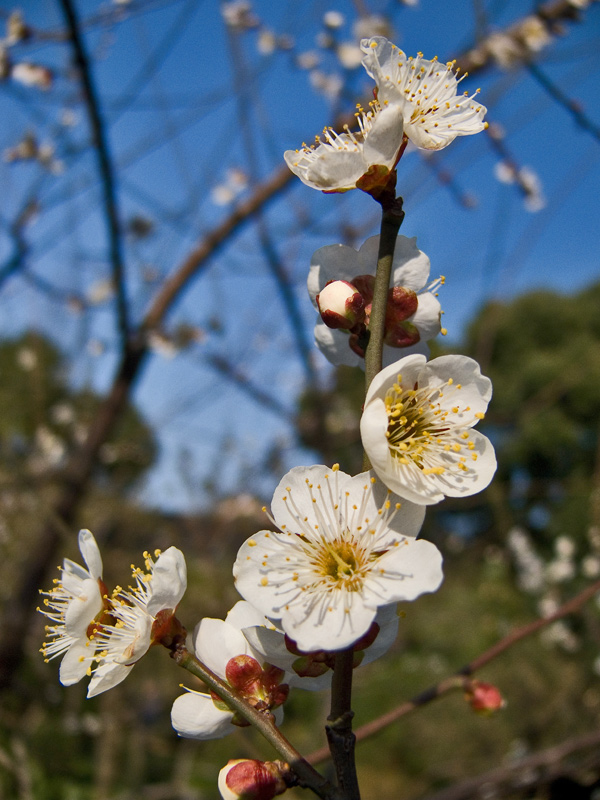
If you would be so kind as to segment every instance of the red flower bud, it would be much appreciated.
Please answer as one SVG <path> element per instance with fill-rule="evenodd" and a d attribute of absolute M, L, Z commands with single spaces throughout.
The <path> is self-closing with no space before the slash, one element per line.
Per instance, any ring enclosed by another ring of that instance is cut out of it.
<path fill-rule="evenodd" d="M 472 709 L 476 712 L 483 715 L 490 715 L 504 707 L 505 701 L 497 687 L 492 684 L 474 680 L 465 692 L 465 698 L 469 703 Z"/>
<path fill-rule="evenodd" d="M 288 788 L 284 776 L 289 774 L 289 766 L 281 761 L 269 762 L 264 762 L 252 759 L 238 759 L 229 761 L 219 774 L 218 787 L 223 800 L 270 800 L 277 795 L 281 794 Z"/>

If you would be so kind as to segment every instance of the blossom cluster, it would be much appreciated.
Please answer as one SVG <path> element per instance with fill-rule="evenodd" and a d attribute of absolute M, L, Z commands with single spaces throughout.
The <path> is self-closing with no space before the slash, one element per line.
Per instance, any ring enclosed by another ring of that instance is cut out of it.
<path fill-rule="evenodd" d="M 411 58 L 381 35 L 361 40 L 362 64 L 376 85 L 376 98 L 365 111 L 360 105 L 356 114 L 358 130 L 353 133 L 347 124 L 341 134 L 327 127 L 311 146 L 304 144 L 301 149 L 285 151 L 284 157 L 289 168 L 308 186 L 327 192 L 344 192 L 357 187 L 370 191 L 387 183 L 408 141 L 418 148 L 426 150 L 444 149 L 458 136 L 474 134 L 487 127 L 483 119 L 487 110 L 477 99 L 477 91 L 473 96 L 458 94 L 458 85 L 465 76 L 458 78 L 452 62 L 442 66 L 436 59 L 428 60 L 421 54 Z"/>
<path fill-rule="evenodd" d="M 329 688 L 338 652 L 349 652 L 354 668 L 371 662 L 389 649 L 398 629 L 398 606 L 438 589 L 443 579 L 441 554 L 434 544 L 419 538 L 427 507 L 449 497 L 467 497 L 487 487 L 497 469 L 493 446 L 474 426 L 484 418 L 493 389 L 474 360 L 457 354 L 430 359 L 427 342 L 443 332 L 437 290 L 444 278 L 429 282 L 430 262 L 411 237 L 397 236 L 391 254 L 391 284 L 374 298 L 382 239 L 374 235 L 357 250 L 340 243 L 322 247 L 312 255 L 307 289 L 318 314 L 314 341 L 332 364 L 361 365 L 370 345 L 372 308 L 377 299 L 383 309 L 383 367 L 368 386 L 360 425 L 361 439 L 370 468 L 357 475 L 345 474 L 337 464 L 295 467 L 286 473 L 275 490 L 267 516 L 270 525 L 247 539 L 240 548 L 232 572 L 241 598 L 223 619 L 202 618 L 190 638 L 174 614 L 187 586 L 184 555 L 176 548 L 145 555 L 145 571 L 133 567 L 134 586 L 109 592 L 103 580 L 101 555 L 93 535 L 85 529 L 78 537 L 85 568 L 66 558 L 56 587 L 44 594 L 48 641 L 42 650 L 47 660 L 61 655 L 60 680 L 66 686 L 90 676 L 89 697 L 119 684 L 153 644 L 162 643 L 174 653 L 189 649 L 219 692 L 190 689 L 175 700 L 170 718 L 180 736 L 201 740 L 223 737 L 249 721 L 223 699 L 226 687 L 277 726 L 290 690 Z M 358 132 L 325 130 L 314 146 L 285 152 L 287 165 L 306 185 L 329 193 L 360 187 L 381 202 L 395 191 L 395 169 L 408 141 L 425 150 L 443 149 L 457 137 L 482 131 L 485 109 L 474 96 L 456 94 L 459 80 L 452 65 L 407 56 L 382 36 L 361 40 L 362 64 L 376 84 L 376 98 L 368 110 L 358 109 Z M 289 768 L 284 762 L 232 761 L 220 773 L 219 788 L 223 797 L 273 797 L 286 789 Z M 500 694 L 473 682 L 466 695 L 474 709 L 486 711 L 501 706 Z"/>
<path fill-rule="evenodd" d="M 126 590 L 118 585 L 110 594 L 103 580 L 103 563 L 96 540 L 88 529 L 79 532 L 79 548 L 87 569 L 69 559 L 64 559 L 61 576 L 50 591 L 40 593 L 44 598 L 42 612 L 51 621 L 46 627 L 47 641 L 41 649 L 46 661 L 62 655 L 60 682 L 67 687 L 90 675 L 87 697 L 92 697 L 117 685 L 124 680 L 136 662 L 147 652 L 151 645 L 171 635 L 175 611 L 187 586 L 185 559 L 181 551 L 172 546 L 164 552 L 144 553 L 146 571 L 132 566 L 135 585 Z"/>

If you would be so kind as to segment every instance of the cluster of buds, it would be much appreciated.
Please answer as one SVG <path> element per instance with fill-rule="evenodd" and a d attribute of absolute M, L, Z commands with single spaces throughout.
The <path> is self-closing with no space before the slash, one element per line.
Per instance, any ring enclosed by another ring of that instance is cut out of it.
<path fill-rule="evenodd" d="M 329 328 L 346 330 L 350 333 L 349 345 L 354 352 L 363 358 L 368 338 L 368 330 L 372 305 L 375 277 L 371 275 L 359 275 L 350 282 L 345 280 L 331 280 L 315 298 L 322 320 Z M 416 292 L 403 286 L 393 286 L 388 291 L 385 321 L 384 343 L 392 347 L 406 347 L 416 344 L 420 338 L 418 328 L 408 320 L 417 312 L 418 300 Z"/>
<path fill-rule="evenodd" d="M 254 658 L 248 655 L 242 654 L 229 660 L 226 666 L 225 677 L 230 686 L 243 698 L 258 711 L 268 712 L 281 706 L 287 698 L 289 693 L 289 685 L 283 682 L 285 671 L 268 663 L 264 667 Z M 210 694 L 216 707 L 226 712 L 230 710 L 228 705 L 214 692 Z M 230 722 L 243 728 L 249 724 L 235 712 Z"/>

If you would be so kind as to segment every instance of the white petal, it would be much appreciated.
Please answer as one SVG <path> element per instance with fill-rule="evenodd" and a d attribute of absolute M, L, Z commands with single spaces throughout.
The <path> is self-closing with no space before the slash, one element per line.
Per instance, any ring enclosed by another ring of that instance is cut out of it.
<path fill-rule="evenodd" d="M 331 329 L 319 320 L 315 326 L 314 332 L 315 344 L 332 365 L 361 366 L 364 370 L 364 359 L 352 350 L 349 345 L 349 337 L 348 333 L 340 329 Z"/>
<path fill-rule="evenodd" d="M 296 642 L 299 649 L 306 651 L 320 650 L 335 651 L 349 647 L 368 631 L 376 615 L 376 604 L 367 607 L 358 593 L 352 593 L 351 610 L 347 610 L 340 592 L 335 592 L 322 603 L 313 604 L 308 597 L 305 603 L 298 602 L 282 613 L 282 626 L 286 633 Z"/>
<path fill-rule="evenodd" d="M 403 138 L 403 116 L 402 109 L 397 103 L 383 108 L 375 117 L 372 127 L 365 139 L 363 149 L 364 159 L 368 165 L 382 165 L 391 170 L 394 166 Z"/>
<path fill-rule="evenodd" d="M 61 661 L 59 673 L 59 679 L 62 685 L 67 686 L 73 685 L 81 680 L 87 673 L 88 669 L 92 663 L 95 650 L 93 643 L 86 639 L 85 640 L 73 643 Z"/>
<path fill-rule="evenodd" d="M 194 692 L 188 692 L 175 699 L 171 713 L 171 724 L 180 737 L 202 740 L 221 738 L 232 732 L 234 728 L 231 722 L 233 716 L 231 712 L 218 709 L 213 702 L 210 696 Z"/>
<path fill-rule="evenodd" d="M 429 291 L 418 296 L 418 307 L 416 312 L 408 321 L 415 325 L 419 332 L 421 341 L 429 341 L 439 334 L 441 330 L 441 307 L 439 302 L 435 296 Z"/>
<path fill-rule="evenodd" d="M 473 359 L 460 355 L 449 355 L 436 358 L 427 364 L 427 378 L 430 386 L 436 386 L 446 384 L 451 377 L 455 385 L 461 384 L 462 388 L 460 396 L 461 404 L 470 406 L 472 413 L 485 412 L 492 395 L 492 385 L 490 379 L 482 375 L 478 362 Z"/>
<path fill-rule="evenodd" d="M 262 626 L 273 627 L 272 623 L 257 609 L 248 602 L 243 600 L 237 602 L 228 613 L 225 619 L 225 622 L 240 631 L 251 626 Z"/>
<path fill-rule="evenodd" d="M 66 611 L 65 618 L 65 626 L 68 633 L 76 637 L 80 635 L 85 635 L 87 628 L 94 619 L 102 610 L 103 604 L 97 579 L 89 578 L 81 583 L 81 593 L 71 600 Z"/>
<path fill-rule="evenodd" d="M 80 551 L 88 568 L 90 574 L 93 578 L 98 579 L 102 577 L 103 566 L 100 551 L 93 535 L 88 529 L 83 529 L 79 531 L 78 539 L 78 543 Z"/>
<path fill-rule="evenodd" d="M 63 559 L 63 567 L 60 582 L 66 591 L 73 596 L 78 596 L 81 592 L 83 583 L 90 578 L 89 572 L 79 565 L 67 558 Z"/>
<path fill-rule="evenodd" d="M 147 604 L 148 613 L 154 617 L 162 609 L 175 609 L 185 592 L 187 584 L 186 563 L 182 552 L 174 547 L 170 547 L 159 556 L 152 570 L 151 597 Z"/>
<path fill-rule="evenodd" d="M 470 464 L 467 456 L 467 466 L 473 468 L 466 472 L 456 472 L 448 470 L 444 475 L 437 478 L 445 495 L 454 497 L 469 496 L 485 489 L 491 481 L 497 468 L 497 464 L 493 446 L 487 437 L 475 430 L 470 430 L 469 437 L 474 445 L 474 449 L 469 451 L 470 456 L 477 455 L 477 461 Z"/>
<path fill-rule="evenodd" d="M 127 666 L 110 661 L 102 664 L 95 670 L 92 677 L 88 688 L 87 697 L 90 698 L 110 689 L 122 682 L 127 677 L 133 666 Z"/>
<path fill-rule="evenodd" d="M 320 145 L 307 157 L 300 151 L 289 150 L 284 153 L 284 158 L 291 171 L 299 177 L 302 182 L 311 187 L 323 191 L 334 191 L 347 190 L 355 188 L 356 182 L 364 173 L 367 169 L 362 152 L 362 148 L 337 149 L 327 145 Z"/>
<path fill-rule="evenodd" d="M 315 525 L 319 525 L 319 518 L 317 514 L 316 504 L 312 503 L 309 486 L 317 487 L 322 486 L 324 491 L 329 482 L 332 492 L 335 483 L 338 487 L 340 495 L 346 490 L 346 485 L 352 482 L 351 477 L 340 471 L 334 473 L 332 469 L 321 465 L 294 467 L 281 480 L 274 493 L 271 508 L 275 521 L 282 530 L 297 533 L 313 530 Z M 294 505 L 302 510 L 297 513 L 306 520 L 305 525 L 301 530 L 298 526 L 297 516 L 294 512 Z"/>
<path fill-rule="evenodd" d="M 398 611 L 396 602 L 379 608 L 375 620 L 380 629 L 375 641 L 364 652 L 364 657 L 360 666 L 364 666 L 383 656 L 389 649 L 396 639 L 399 623 Z"/>
<path fill-rule="evenodd" d="M 203 618 L 195 630 L 194 644 L 197 657 L 201 661 L 221 678 L 225 678 L 225 668 L 230 659 L 240 655 L 254 655 L 249 644 L 241 631 L 222 620 L 213 618 Z"/>
<path fill-rule="evenodd" d="M 443 579 L 441 554 L 435 545 L 425 540 L 415 539 L 406 539 L 397 543 L 395 547 L 389 549 L 377 562 L 378 569 L 373 571 L 373 577 L 369 579 L 368 589 L 383 602 L 414 601 L 420 594 L 437 591 Z"/>
<path fill-rule="evenodd" d="M 286 601 L 281 595 L 278 587 L 275 582 L 271 583 L 263 574 L 265 556 L 280 553 L 280 549 L 277 545 L 276 537 L 285 536 L 295 536 L 295 534 L 279 534 L 268 531 L 261 531 L 251 537 L 242 544 L 233 567 L 233 574 L 236 588 L 239 593 L 267 616 L 277 618 L 281 616 L 279 608 Z"/>
<path fill-rule="evenodd" d="M 392 286 L 403 286 L 417 292 L 421 290 L 426 284 L 430 273 L 430 260 L 427 255 L 418 249 L 416 245 L 416 237 L 410 238 L 398 235 L 395 247 L 392 268 Z"/>
<path fill-rule="evenodd" d="M 330 280 L 345 280 L 350 281 L 358 275 L 362 274 L 357 251 L 350 246 L 339 244 L 325 246 L 314 252 L 311 258 L 311 264 L 307 281 L 308 292 L 315 308 L 317 308 L 316 297 Z"/>
<path fill-rule="evenodd" d="M 387 465 L 390 454 L 386 434 L 389 424 L 385 401 L 376 395 L 365 403 L 365 408 L 360 421 L 360 431 L 364 448 L 377 474 Z M 384 483 L 393 491 L 397 490 L 386 482 Z M 371 383 L 371 388 L 377 378 Z"/>
<path fill-rule="evenodd" d="M 369 387 L 365 400 L 365 408 L 370 399 L 376 396 L 385 397 L 388 383 L 395 381 L 398 373 L 401 372 L 404 381 L 406 375 L 406 383 L 408 384 L 415 381 L 418 377 L 420 370 L 427 361 L 422 355 L 412 355 L 403 358 L 379 372 L 372 381 Z"/>

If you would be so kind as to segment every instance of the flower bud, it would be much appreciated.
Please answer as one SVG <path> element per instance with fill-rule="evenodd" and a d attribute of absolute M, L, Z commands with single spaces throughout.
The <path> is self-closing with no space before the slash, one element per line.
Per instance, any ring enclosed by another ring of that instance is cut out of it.
<path fill-rule="evenodd" d="M 365 305 L 363 297 L 352 284 L 342 279 L 329 282 L 315 298 L 323 321 L 328 327 L 333 328 L 351 329 L 364 320 L 364 311 Z"/>
<path fill-rule="evenodd" d="M 472 709 L 476 712 L 483 715 L 490 715 L 504 707 L 505 701 L 497 687 L 489 683 L 477 681 L 473 681 L 467 689 L 465 693 L 465 698 L 469 703 Z"/>
<path fill-rule="evenodd" d="M 277 795 L 282 794 L 287 788 L 287 784 L 283 776 L 290 772 L 288 765 L 280 761 L 270 762 L 264 762 L 252 759 L 236 759 L 231 761 L 219 772 L 218 788 L 223 800 L 270 800 Z"/>

